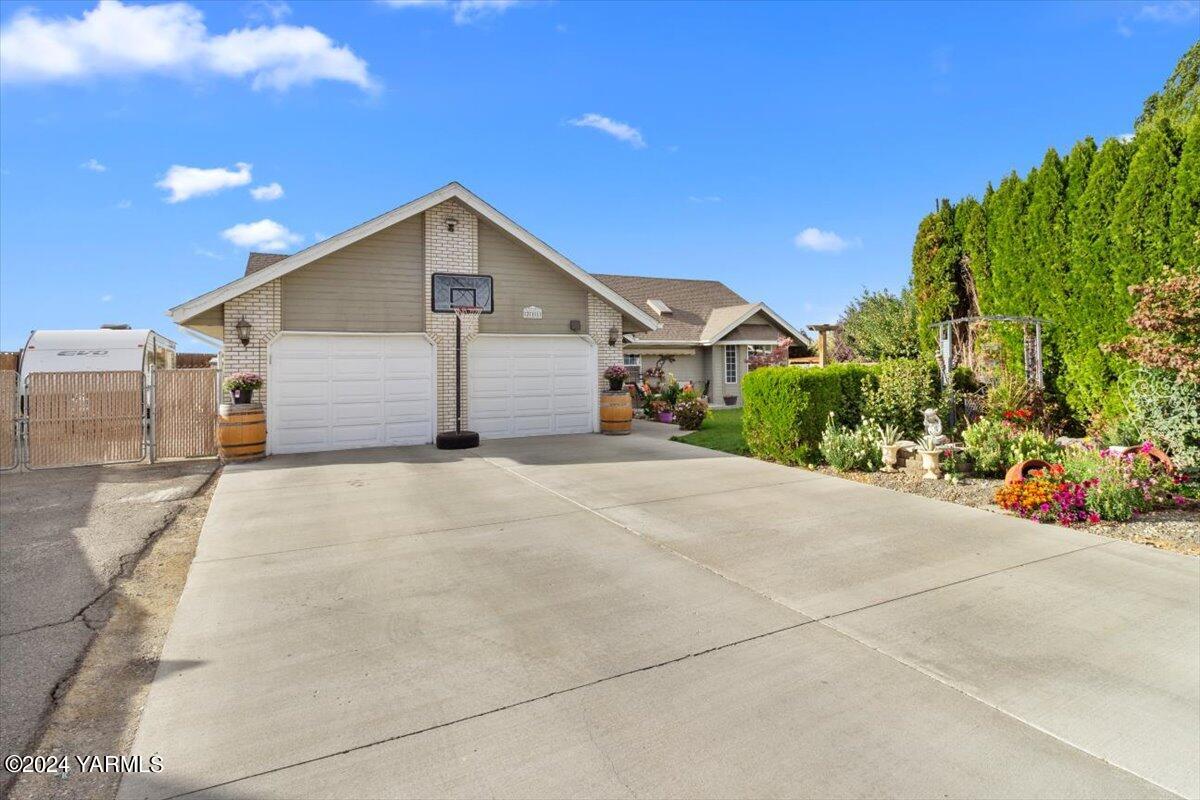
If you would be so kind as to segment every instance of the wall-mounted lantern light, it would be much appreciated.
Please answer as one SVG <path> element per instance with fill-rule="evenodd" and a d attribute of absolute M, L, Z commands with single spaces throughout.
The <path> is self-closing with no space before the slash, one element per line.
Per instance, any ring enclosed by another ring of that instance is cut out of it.
<path fill-rule="evenodd" d="M 251 325 L 243 316 L 235 325 L 238 338 L 243 347 L 248 346 L 250 339 Z"/>
<path fill-rule="evenodd" d="M 619 336 L 619 330 L 615 327 L 611 327 L 608 332 L 608 342 L 609 346 L 614 346 L 617 344 Z"/>

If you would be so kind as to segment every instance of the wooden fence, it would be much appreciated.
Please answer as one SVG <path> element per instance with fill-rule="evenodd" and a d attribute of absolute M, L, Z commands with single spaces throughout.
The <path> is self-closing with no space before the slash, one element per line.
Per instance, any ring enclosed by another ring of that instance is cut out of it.
<path fill-rule="evenodd" d="M 155 370 L 153 400 L 154 407 L 153 454 L 155 460 L 166 458 L 183 458 L 215 455 L 217 451 L 215 431 L 217 398 L 217 371 L 210 369 L 183 368 L 170 370 Z"/>
<path fill-rule="evenodd" d="M 18 373 L 12 370 L 0 370 L 0 469 L 10 469 L 16 466 L 18 457 L 17 448 L 17 428 L 19 415 L 18 398 Z"/>
<path fill-rule="evenodd" d="M 108 372 L 78 372 L 34 373 L 27 377 L 26 396 L 27 463 L 30 468 L 54 467 L 137 461 L 144 457 L 144 432 L 145 402 L 142 371 L 112 371 Z"/>

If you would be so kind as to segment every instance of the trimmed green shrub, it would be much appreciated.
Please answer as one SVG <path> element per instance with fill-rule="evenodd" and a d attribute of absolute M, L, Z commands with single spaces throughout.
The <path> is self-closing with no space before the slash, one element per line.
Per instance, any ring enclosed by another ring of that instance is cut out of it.
<path fill-rule="evenodd" d="M 864 413 L 881 424 L 893 424 L 907 435 L 920 430 L 923 410 L 937 405 L 935 386 L 936 367 L 932 362 L 910 359 L 897 359 L 880 363 L 877 385 L 864 394 Z"/>
<path fill-rule="evenodd" d="M 783 463 L 808 463 L 818 459 L 820 440 L 831 412 L 837 425 L 858 426 L 863 412 L 864 392 L 875 387 L 877 367 L 857 364 L 837 364 L 822 368 L 768 367 L 749 372 L 741 382 L 744 401 L 742 421 L 744 438 L 751 453 L 758 457 Z"/>
<path fill-rule="evenodd" d="M 1022 430 L 1012 424 L 985 417 L 968 426 L 963 432 L 963 441 L 978 473 L 982 475 L 1001 476 L 1014 464 L 1027 459 L 1038 458 L 1048 460 L 1055 456 L 1059 448 L 1042 433 L 1033 429 Z"/>

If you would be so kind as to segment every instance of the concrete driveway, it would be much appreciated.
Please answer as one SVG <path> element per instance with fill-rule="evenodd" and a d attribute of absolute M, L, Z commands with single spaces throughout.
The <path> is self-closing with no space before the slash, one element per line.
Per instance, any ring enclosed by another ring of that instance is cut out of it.
<path fill-rule="evenodd" d="M 626 437 L 574 436 L 488 442 L 476 452 L 443 452 L 424 447 L 283 457 L 226 470 L 218 487 L 137 736 L 135 753 L 162 755 L 164 770 L 125 778 L 122 797 L 565 797 L 1159 797 L 1200 796 L 1200 560 L 680 444 L 643 434 Z"/>

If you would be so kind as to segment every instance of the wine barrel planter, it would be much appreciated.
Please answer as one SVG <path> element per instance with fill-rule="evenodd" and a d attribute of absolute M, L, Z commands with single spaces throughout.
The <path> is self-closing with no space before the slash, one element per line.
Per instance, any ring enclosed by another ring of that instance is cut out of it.
<path fill-rule="evenodd" d="M 630 393 L 623 391 L 605 391 L 601 393 L 600 406 L 600 421 L 601 433 L 609 435 L 626 435 L 632 432 L 632 421 L 633 413 Z"/>
<path fill-rule="evenodd" d="M 1039 459 L 1027 459 L 1010 467 L 1005 476 L 1005 484 L 1010 485 L 1028 478 L 1030 473 L 1035 470 L 1047 469 L 1051 466 L 1049 462 Z"/>
<path fill-rule="evenodd" d="M 264 410 L 259 402 L 244 404 L 221 404 L 218 419 L 218 439 L 220 458 L 225 462 L 238 462 L 258 460 L 265 455 L 266 427 Z"/>

